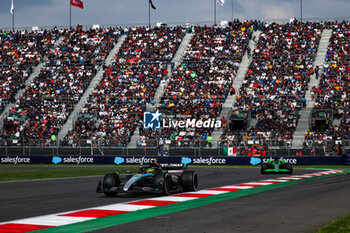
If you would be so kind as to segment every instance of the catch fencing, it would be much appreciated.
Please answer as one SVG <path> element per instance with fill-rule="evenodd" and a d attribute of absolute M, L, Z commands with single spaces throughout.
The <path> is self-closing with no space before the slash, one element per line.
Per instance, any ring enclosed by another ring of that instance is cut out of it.
<path fill-rule="evenodd" d="M 15 156 L 52 155 L 70 155 L 74 156 L 91 155 L 103 156 L 104 155 L 113 155 L 128 156 L 132 155 L 153 156 L 234 156 L 244 157 L 261 156 L 318 156 L 339 156 L 350 152 L 350 140 L 325 140 L 321 142 L 317 141 L 310 143 L 304 142 L 302 147 L 298 148 L 293 148 L 291 144 L 284 140 L 257 140 L 231 141 L 229 145 L 223 145 L 219 143 L 213 145 L 204 140 L 187 141 L 176 144 L 168 144 L 166 140 L 161 140 L 157 139 L 151 140 L 147 143 L 136 144 L 136 147 L 128 147 L 127 144 L 121 146 L 119 141 L 102 139 L 90 140 L 77 140 L 72 144 L 66 141 L 58 140 L 53 142 L 49 139 L 45 140 L 31 140 L 21 141 L 13 139 L 7 140 L 0 140 L 0 155 L 7 156 L 11 155 Z M 229 147 L 234 154 L 227 153 Z"/>

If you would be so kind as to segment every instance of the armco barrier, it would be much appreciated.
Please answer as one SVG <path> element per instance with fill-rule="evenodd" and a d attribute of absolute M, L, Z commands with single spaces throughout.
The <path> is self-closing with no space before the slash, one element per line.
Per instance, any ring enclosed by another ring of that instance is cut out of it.
<path fill-rule="evenodd" d="M 125 165 L 141 165 L 148 164 L 151 158 L 157 158 L 159 163 L 164 164 L 177 164 L 202 165 L 259 165 L 264 160 L 268 159 L 270 157 L 195 157 L 179 157 L 181 156 L 173 157 L 131 156 L 0 156 L 0 164 L 73 164 L 77 165 L 96 164 Z M 290 162 L 296 165 L 350 165 L 350 154 L 343 157 L 338 156 L 336 157 L 292 157 L 283 157 Z"/>

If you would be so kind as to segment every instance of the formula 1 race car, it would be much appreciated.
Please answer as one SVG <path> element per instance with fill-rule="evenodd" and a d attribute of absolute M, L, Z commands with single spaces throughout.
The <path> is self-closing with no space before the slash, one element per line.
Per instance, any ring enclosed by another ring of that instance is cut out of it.
<path fill-rule="evenodd" d="M 261 165 L 261 174 L 276 173 L 282 173 L 293 174 L 293 168 L 292 164 L 287 162 L 286 159 L 282 158 L 271 158 L 266 161 L 267 162 L 262 162 Z"/>
<path fill-rule="evenodd" d="M 140 173 L 123 175 L 116 172 L 106 174 L 103 179 L 104 180 L 99 181 L 96 191 L 98 193 L 103 193 L 107 196 L 115 196 L 119 193 L 151 193 L 163 195 L 168 195 L 174 192 L 181 192 L 196 191 L 198 186 L 198 177 L 196 172 L 188 170 L 186 166 L 176 167 L 162 166 L 153 162 L 149 166 L 140 168 Z"/>

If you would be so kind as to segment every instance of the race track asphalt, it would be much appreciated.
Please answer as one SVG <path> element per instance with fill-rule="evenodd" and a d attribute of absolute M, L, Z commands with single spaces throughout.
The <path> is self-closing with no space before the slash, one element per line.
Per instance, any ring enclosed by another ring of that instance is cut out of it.
<path fill-rule="evenodd" d="M 332 220 L 350 213 L 350 176 L 344 175 L 331 177 L 310 181 L 251 195 L 196 208 L 120 225 L 93 232 L 140 232 L 144 233 L 151 232 L 264 232 L 311 232 Z M 0 222 L 92 207 L 135 200 L 151 196 L 122 196 L 114 198 L 109 198 L 95 192 L 96 185 L 100 177 L 86 177 L 84 178 L 72 178 L 37 181 L 13 182 L 0 182 Z M 200 189 L 208 188 L 279 177 L 279 175 L 260 175 L 259 170 L 254 168 L 228 168 L 194 168 L 199 175 Z M 302 174 L 315 172 L 315 170 L 296 169 L 294 174 Z"/>

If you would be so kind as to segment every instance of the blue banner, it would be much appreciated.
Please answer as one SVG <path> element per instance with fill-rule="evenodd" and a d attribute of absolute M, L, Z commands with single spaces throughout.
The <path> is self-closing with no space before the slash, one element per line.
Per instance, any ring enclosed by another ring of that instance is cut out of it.
<path fill-rule="evenodd" d="M 181 156 L 175 157 L 139 156 L 0 156 L 0 164 L 58 164 L 85 165 L 89 164 L 92 165 L 96 164 L 117 165 L 140 165 L 149 164 L 151 158 L 156 158 L 160 164 L 177 164 L 200 165 L 206 165 L 210 166 L 221 165 L 260 165 L 262 161 L 266 160 L 270 157 L 189 157 Z M 327 157 L 323 156 L 313 157 L 283 157 L 289 162 L 295 165 L 345 165 L 350 155 L 347 155 L 343 157 Z"/>

